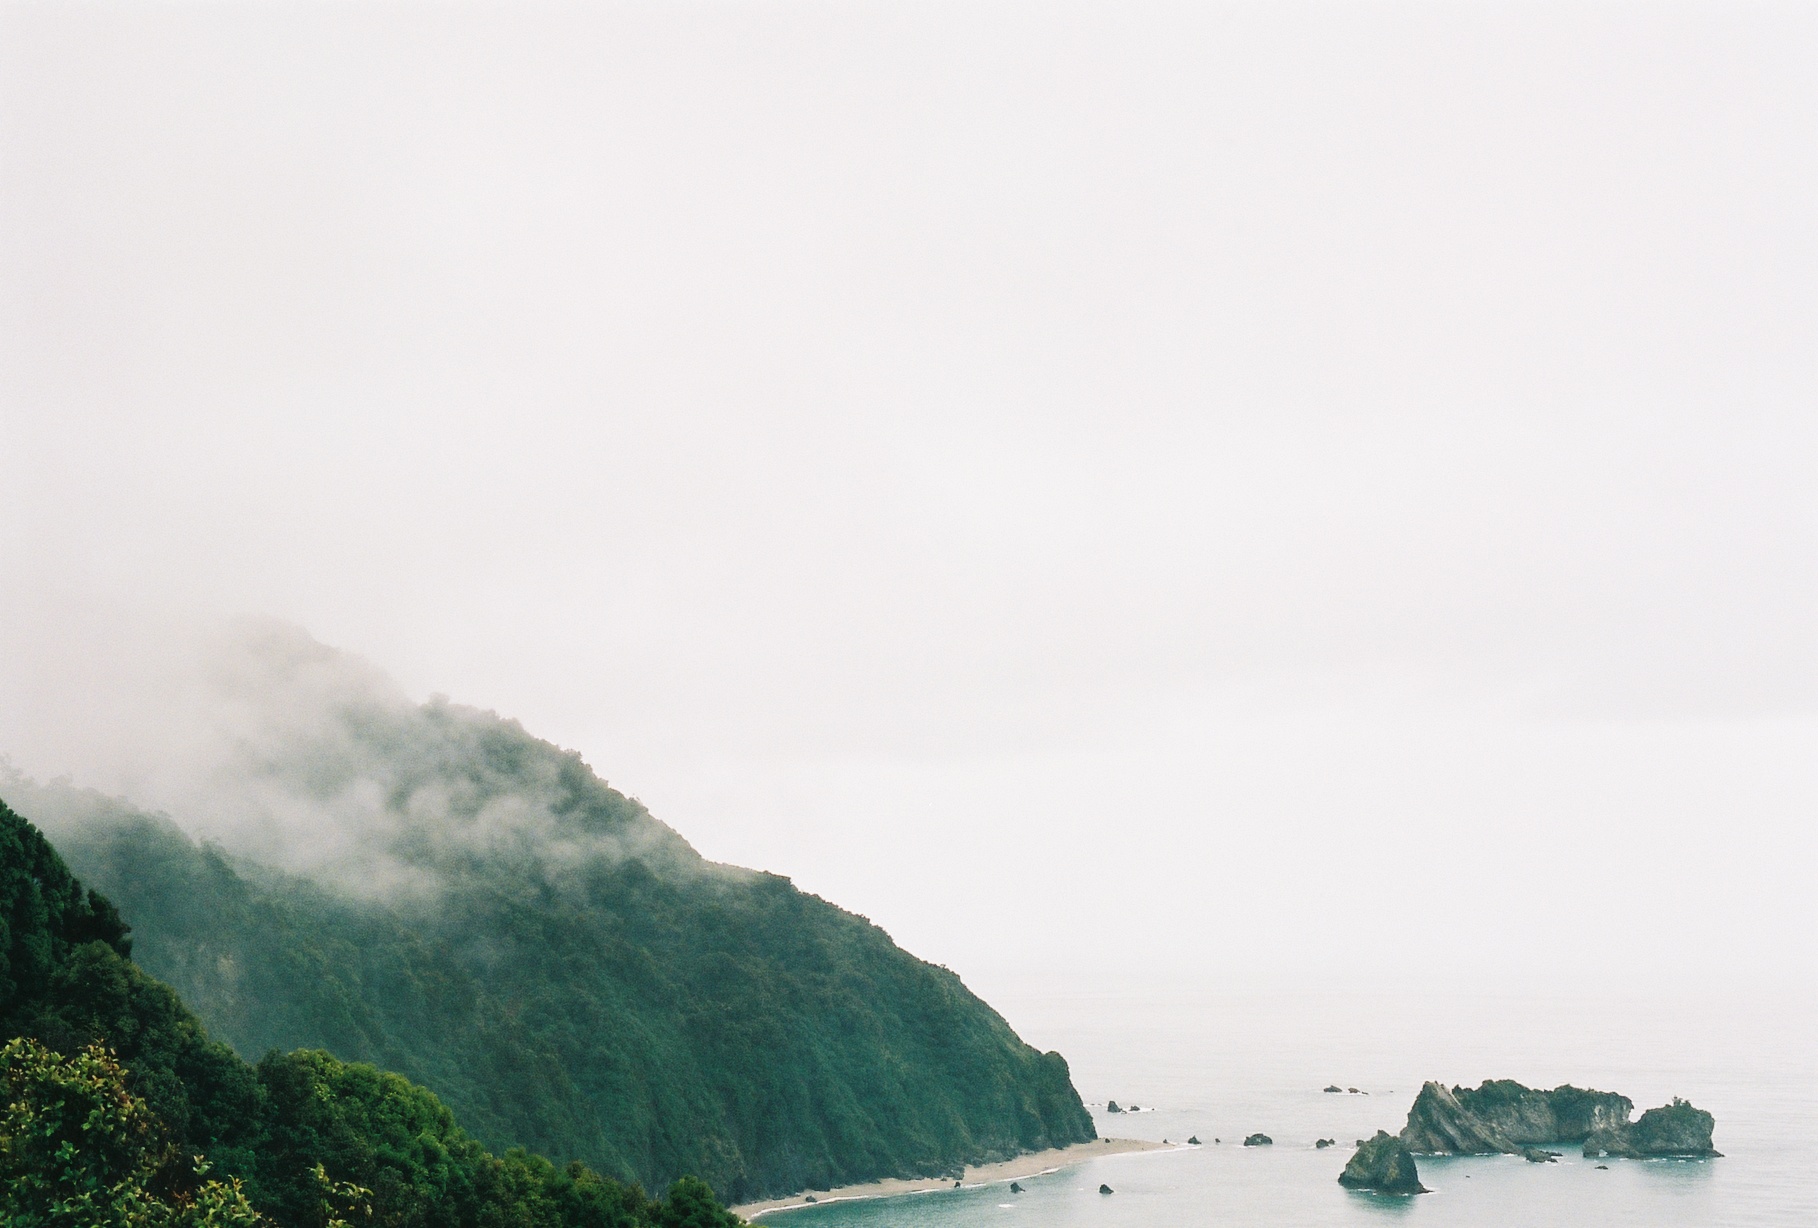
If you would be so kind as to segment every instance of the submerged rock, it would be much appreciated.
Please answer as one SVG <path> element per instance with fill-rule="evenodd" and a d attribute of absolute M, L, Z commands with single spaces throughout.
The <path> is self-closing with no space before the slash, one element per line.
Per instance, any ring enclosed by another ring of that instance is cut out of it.
<path fill-rule="evenodd" d="M 1339 1183 L 1347 1188 L 1399 1195 L 1411 1195 L 1429 1192 L 1421 1185 L 1414 1156 L 1398 1137 L 1379 1130 L 1373 1138 L 1360 1141 L 1360 1146 L 1338 1178 Z"/>
<path fill-rule="evenodd" d="M 1524 1159 L 1530 1163 L 1556 1163 L 1558 1158 L 1562 1153 L 1540 1149 L 1528 1148 L 1521 1152 Z"/>
<path fill-rule="evenodd" d="M 1343 1094 L 1343 1089 L 1336 1085 L 1329 1085 L 1323 1089 L 1325 1093 L 1332 1094 Z"/>
<path fill-rule="evenodd" d="M 1247 1147 L 1273 1145 L 1273 1138 L 1259 1132 L 1247 1136 L 1243 1141 L 1243 1145 Z"/>

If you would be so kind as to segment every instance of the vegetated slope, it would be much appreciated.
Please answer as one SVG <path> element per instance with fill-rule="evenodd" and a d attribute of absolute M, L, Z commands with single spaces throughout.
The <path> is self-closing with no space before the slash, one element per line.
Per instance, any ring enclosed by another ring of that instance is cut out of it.
<path fill-rule="evenodd" d="M 496 1157 L 464 1133 L 435 1096 L 397 1076 L 320 1052 L 268 1053 L 255 1069 L 215 1041 L 172 991 L 133 965 L 127 925 L 107 898 L 81 885 L 40 832 L 0 801 L 0 1036 L 33 1042 L 5 1046 L 0 1077 L 10 1088 L 0 1121 L 0 1164 L 10 1175 L 0 1190 L 0 1223 L 226 1223 L 192 1198 L 201 1179 L 194 1157 L 205 1156 L 217 1175 L 242 1182 L 249 1206 L 233 1223 L 272 1222 L 283 1228 L 315 1228 L 337 1197 L 359 1220 L 405 1228 L 726 1228 L 734 1223 L 698 1180 L 679 1181 L 663 1204 L 574 1164 L 563 1170 L 523 1151 Z M 90 1045 L 110 1049 L 125 1065 L 123 1084 L 106 1084 L 113 1063 Z M 113 1130 L 132 1118 L 140 1102 L 150 1111 L 146 1129 Z"/>
<path fill-rule="evenodd" d="M 47 822 L 78 871 L 119 900 L 135 920 L 139 959 L 182 992 L 214 1030 L 243 1054 L 308 1046 L 396 1071 L 433 1089 L 484 1142 L 584 1160 L 603 1172 L 661 1189 L 681 1173 L 698 1174 L 732 1201 L 891 1175 L 924 1174 L 1094 1136 L 1061 1056 L 1034 1051 L 950 972 L 905 954 L 877 927 L 773 876 L 714 865 L 568 754 L 491 715 L 441 704 L 366 707 L 338 727 L 338 753 L 358 759 L 357 773 L 312 763 L 313 778 L 358 778 L 360 795 L 380 799 L 367 827 L 385 835 L 365 856 L 378 888 L 362 893 L 344 866 L 332 889 L 194 844 L 167 820 L 70 788 L 30 789 L 22 803 Z"/>

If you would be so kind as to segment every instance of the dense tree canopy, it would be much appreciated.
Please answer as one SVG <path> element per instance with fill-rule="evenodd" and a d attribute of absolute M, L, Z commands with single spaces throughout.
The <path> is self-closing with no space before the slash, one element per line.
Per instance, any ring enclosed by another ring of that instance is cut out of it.
<path fill-rule="evenodd" d="M 427 704 L 422 710 L 361 712 L 335 744 L 389 801 L 371 825 L 390 839 L 373 857 L 397 882 L 434 882 L 431 891 L 332 889 L 192 843 L 170 821 L 76 790 L 26 791 L 27 813 L 51 815 L 60 849 L 132 917 L 139 960 L 172 985 L 242 1055 L 307 1047 L 371 1063 L 431 1088 L 487 1145 L 581 1159 L 605 1174 L 656 1189 L 694 1173 L 736 1201 L 886 1176 L 924 1174 L 1095 1136 L 1061 1056 L 1036 1052 L 951 972 L 907 955 L 879 928 L 771 875 L 712 865 L 575 757 L 490 716 Z M 428 797 L 439 807 L 434 825 L 415 820 Z"/>
<path fill-rule="evenodd" d="M 563 1169 L 519 1150 L 496 1156 L 466 1134 L 440 1099 L 404 1078 L 318 1051 L 271 1052 L 254 1068 L 215 1041 L 170 988 L 151 978 L 129 959 L 128 929 L 109 901 L 79 883 L 39 832 L 0 802 L 0 1031 L 14 1038 L 0 1054 L 0 1221 L 21 1228 L 202 1228 L 243 1228 L 270 1221 L 280 1228 L 327 1228 L 344 1220 L 399 1228 L 725 1228 L 736 1223 L 700 1181 L 679 1181 L 662 1202 L 574 1163 Z"/>

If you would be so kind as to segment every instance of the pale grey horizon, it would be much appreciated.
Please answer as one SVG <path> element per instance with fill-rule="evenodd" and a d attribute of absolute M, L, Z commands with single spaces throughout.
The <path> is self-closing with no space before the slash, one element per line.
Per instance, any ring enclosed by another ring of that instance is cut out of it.
<path fill-rule="evenodd" d="M 906 948 L 986 984 L 1449 979 L 1464 984 L 1810 987 L 1818 970 L 1818 307 L 1817 10 L 1795 5 L 303 4 L 0 7 L 0 689 L 0 752 L 29 774 L 151 794 L 196 636 L 243 613 L 280 618 L 391 673 L 417 699 L 444 692 L 576 750 L 713 858 L 773 870 L 885 926 Z"/>

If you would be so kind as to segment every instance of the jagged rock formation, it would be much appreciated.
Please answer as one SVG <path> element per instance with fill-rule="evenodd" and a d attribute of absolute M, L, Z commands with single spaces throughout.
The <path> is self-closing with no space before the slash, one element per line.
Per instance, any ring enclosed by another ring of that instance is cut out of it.
<path fill-rule="evenodd" d="M 1613 1129 L 1595 1131 L 1585 1141 L 1583 1153 L 1588 1158 L 1608 1155 L 1632 1158 L 1665 1157 L 1718 1157 L 1722 1154 L 1713 1148 L 1714 1115 L 1676 1097 L 1670 1105 L 1646 1110 L 1638 1121 L 1619 1130 Z"/>
<path fill-rule="evenodd" d="M 1339 1183 L 1348 1188 L 1400 1195 L 1410 1195 L 1428 1192 L 1421 1184 L 1414 1156 L 1399 1138 L 1379 1130 L 1373 1138 L 1363 1141 L 1338 1178 Z"/>
<path fill-rule="evenodd" d="M 1680 1100 L 1667 1107 L 1647 1111 L 1639 1122 L 1630 1123 L 1633 1101 L 1621 1095 L 1564 1085 L 1551 1090 L 1531 1089 L 1510 1080 L 1494 1080 L 1473 1089 L 1427 1082 L 1418 1094 L 1399 1139 L 1410 1151 L 1422 1154 L 1526 1154 L 1538 1144 L 1585 1142 L 1587 1155 L 1718 1155 L 1710 1146 L 1714 1118 Z"/>

